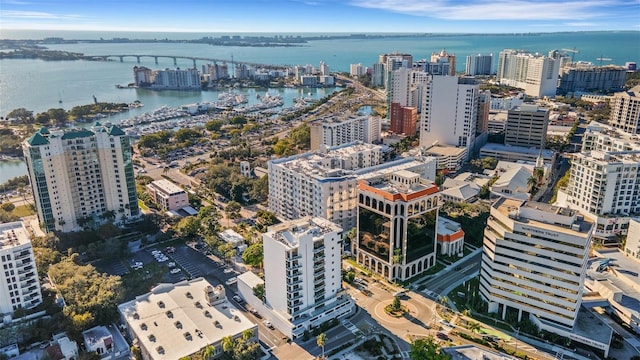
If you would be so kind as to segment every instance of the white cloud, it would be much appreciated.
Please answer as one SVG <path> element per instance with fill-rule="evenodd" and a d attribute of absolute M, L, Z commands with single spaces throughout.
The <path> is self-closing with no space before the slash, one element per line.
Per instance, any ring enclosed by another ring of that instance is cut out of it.
<path fill-rule="evenodd" d="M 29 19 L 52 20 L 75 20 L 83 18 L 83 16 L 75 14 L 57 14 L 45 12 L 31 11 L 9 10 L 0 10 L 0 17 L 4 19 Z"/>
<path fill-rule="evenodd" d="M 558 1 L 552 2 L 529 0 L 519 0 L 473 1 L 467 4 L 461 3 L 460 1 L 440 0 L 427 1 L 423 0 L 351 0 L 350 4 L 359 7 L 386 10 L 409 15 L 422 16 L 451 20 L 580 20 L 599 17 L 603 15 L 604 8 L 622 5 L 615 0 Z"/>

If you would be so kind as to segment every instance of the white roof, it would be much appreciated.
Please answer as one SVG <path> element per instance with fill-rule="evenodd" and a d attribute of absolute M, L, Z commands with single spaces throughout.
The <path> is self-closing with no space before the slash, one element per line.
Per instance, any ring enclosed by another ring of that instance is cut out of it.
<path fill-rule="evenodd" d="M 29 235 L 22 221 L 16 221 L 14 222 L 0 224 L 0 250 L 13 248 L 17 246 L 30 244 L 30 240 Z"/>
<path fill-rule="evenodd" d="M 451 197 L 465 201 L 473 197 L 478 195 L 480 190 L 479 188 L 475 188 L 470 184 L 464 184 L 464 185 L 447 189 L 441 192 L 441 194 L 447 196 Z"/>
<path fill-rule="evenodd" d="M 495 188 L 505 188 L 509 189 L 512 193 L 528 193 L 529 188 L 528 181 L 532 174 L 526 167 L 515 167 L 503 173 L 498 179 L 492 186 L 492 190 Z"/>
<path fill-rule="evenodd" d="M 118 308 L 130 329 L 149 352 L 154 359 L 176 359 L 193 354 L 208 345 L 218 343 L 224 336 L 234 336 L 256 326 L 231 304 L 226 300 L 214 306 L 209 306 L 205 297 L 205 288 L 211 286 L 209 282 L 202 278 L 198 278 L 190 281 L 184 281 L 174 284 L 158 284 L 152 291 L 126 303 L 120 304 Z M 162 353 L 158 351 L 159 347 L 163 349 Z M 185 337 L 188 332 L 190 337 Z M 218 326 L 214 325 L 218 321 Z"/>
<path fill-rule="evenodd" d="M 218 233 L 218 234 L 222 240 L 235 246 L 239 246 L 245 242 L 244 238 L 238 233 L 231 229 L 228 229 L 223 231 Z"/>

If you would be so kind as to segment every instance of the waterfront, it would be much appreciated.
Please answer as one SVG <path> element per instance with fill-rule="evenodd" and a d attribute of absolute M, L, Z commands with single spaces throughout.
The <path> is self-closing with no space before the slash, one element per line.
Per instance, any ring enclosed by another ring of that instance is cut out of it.
<path fill-rule="evenodd" d="M 17 177 L 22 176 L 27 174 L 27 170 L 26 163 L 22 160 L 0 160 L 0 184 L 4 183 L 10 179 Z"/>

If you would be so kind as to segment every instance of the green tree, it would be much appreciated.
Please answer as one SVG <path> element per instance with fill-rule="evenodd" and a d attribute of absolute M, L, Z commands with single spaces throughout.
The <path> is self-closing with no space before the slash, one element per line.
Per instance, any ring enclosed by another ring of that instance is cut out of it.
<path fill-rule="evenodd" d="M 410 359 L 415 360 L 449 360 L 451 357 L 441 352 L 439 345 L 434 341 L 433 337 L 429 336 L 431 337 L 425 338 L 417 339 L 412 342 L 411 346 L 410 355 Z"/>
<path fill-rule="evenodd" d="M 468 323 L 468 327 L 470 331 L 475 332 L 479 332 L 481 329 L 481 325 L 477 322 L 472 321 Z"/>
<path fill-rule="evenodd" d="M 323 332 L 318 335 L 316 341 L 317 345 L 322 348 L 322 359 L 325 359 L 324 348 L 326 344 L 327 340 L 327 337 L 325 333 Z"/>
<path fill-rule="evenodd" d="M 273 147 L 273 153 L 276 155 L 291 155 L 293 152 L 292 146 L 290 142 L 286 138 L 284 139 L 280 139 Z"/>
<path fill-rule="evenodd" d="M 179 221 L 175 228 L 178 234 L 182 237 L 188 238 L 192 238 L 200 233 L 201 227 L 201 221 L 196 217 L 190 216 L 184 218 Z"/>
<path fill-rule="evenodd" d="M 398 311 L 402 309 L 401 301 L 399 297 L 400 296 L 394 296 L 394 298 L 391 305 L 391 309 L 394 311 Z"/>
<path fill-rule="evenodd" d="M 10 202 L 5 202 L 7 203 L 3 203 L 0 207 L 3 210 L 7 212 L 11 212 L 15 209 L 15 205 L 14 204 Z"/>
<path fill-rule="evenodd" d="M 263 247 L 262 243 L 256 243 L 247 247 L 242 255 L 243 262 L 247 264 L 256 267 L 260 267 L 262 263 L 263 259 Z"/>
<path fill-rule="evenodd" d="M 216 354 L 216 350 L 214 346 L 212 345 L 207 345 L 201 350 L 201 354 L 202 359 L 207 360 L 212 359 Z"/>
<path fill-rule="evenodd" d="M 6 118 L 9 119 L 13 118 L 18 119 L 18 121 L 24 124 L 30 124 L 34 123 L 34 118 L 33 111 L 30 111 L 24 108 L 13 109 L 10 113 L 7 114 Z"/>
<path fill-rule="evenodd" d="M 228 353 L 232 351 L 234 346 L 234 342 L 231 336 L 226 336 L 222 338 L 222 348 L 225 353 Z"/>
<path fill-rule="evenodd" d="M 253 293 L 255 296 L 263 301 L 264 301 L 266 293 L 265 292 L 266 290 L 264 284 L 260 283 L 253 287 Z"/>
<path fill-rule="evenodd" d="M 230 201 L 225 208 L 225 212 L 228 218 L 232 219 L 236 219 L 240 217 L 240 212 L 242 208 L 242 207 L 238 202 L 234 201 Z"/>
<path fill-rule="evenodd" d="M 222 128 L 223 122 L 220 120 L 211 120 L 205 124 L 205 129 L 212 132 L 218 132 Z"/>

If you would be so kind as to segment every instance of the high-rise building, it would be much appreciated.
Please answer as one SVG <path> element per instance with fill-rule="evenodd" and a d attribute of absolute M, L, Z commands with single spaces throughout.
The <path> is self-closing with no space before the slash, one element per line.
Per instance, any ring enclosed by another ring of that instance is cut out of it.
<path fill-rule="evenodd" d="M 470 76 L 483 75 L 490 75 L 494 73 L 493 68 L 493 54 L 486 55 L 479 54 L 475 55 L 470 55 L 466 57 L 466 63 L 465 74 Z"/>
<path fill-rule="evenodd" d="M 379 141 L 381 137 L 381 118 L 377 116 L 363 115 L 350 115 L 346 116 L 330 116 L 315 120 L 310 123 L 310 150 L 316 150 L 323 146 L 331 147 L 358 141 L 365 143 L 371 143 Z"/>
<path fill-rule="evenodd" d="M 201 84 L 199 72 L 196 68 L 186 69 L 179 69 L 181 68 L 171 69 L 168 68 L 164 70 L 154 70 L 152 76 L 154 81 L 151 86 L 152 88 L 163 89 L 201 89 Z"/>
<path fill-rule="evenodd" d="M 627 70 L 621 66 L 594 66 L 590 63 L 585 64 L 579 63 L 575 63 L 570 66 L 566 66 L 560 69 L 560 78 L 558 83 L 557 94 L 564 95 L 568 93 L 593 91 L 594 92 L 603 91 L 607 92 L 623 90 L 627 77 Z"/>
<path fill-rule="evenodd" d="M 435 75 L 443 75 L 456 76 L 456 54 L 448 54 L 444 48 L 439 53 L 433 52 L 431 55 L 430 62 L 425 62 L 424 67 L 424 71 L 430 74 Z"/>
<path fill-rule="evenodd" d="M 365 67 L 360 63 L 356 64 L 350 64 L 350 76 L 361 76 L 365 74 Z"/>
<path fill-rule="evenodd" d="M 316 216 L 328 219 L 345 229 L 350 229 L 356 226 L 356 189 L 358 180 L 402 170 L 409 170 L 418 173 L 424 178 L 435 180 L 436 160 L 430 157 L 419 156 L 402 158 L 384 164 L 382 147 L 377 145 L 352 143 L 297 155 L 268 162 L 269 188 L 269 209 L 282 218 L 292 220 L 307 216 Z"/>
<path fill-rule="evenodd" d="M 420 115 L 420 146 L 429 147 L 436 143 L 466 148 L 468 155 L 472 155 L 476 132 L 479 86 L 473 78 L 460 78 L 453 76 L 433 76 L 430 82 L 423 85 L 422 98 L 422 111 Z"/>
<path fill-rule="evenodd" d="M 330 74 L 330 68 L 328 64 L 327 64 L 323 61 L 321 61 L 319 66 L 320 76 L 329 76 Z"/>
<path fill-rule="evenodd" d="M 416 133 L 417 119 L 418 115 L 417 112 L 417 108 L 413 107 L 403 106 L 397 103 L 391 103 L 390 120 L 390 131 L 397 134 L 413 135 Z"/>
<path fill-rule="evenodd" d="M 491 94 L 489 90 L 479 91 L 478 100 L 478 110 L 476 128 L 476 136 L 487 132 L 488 128 L 491 106 Z"/>
<path fill-rule="evenodd" d="M 386 80 L 386 65 L 382 63 L 374 63 L 372 66 L 372 86 L 377 87 L 381 87 L 385 86 Z"/>
<path fill-rule="evenodd" d="M 123 223 L 140 214 L 138 206 L 132 160 L 132 150 L 129 137 L 116 125 L 96 123 L 91 129 L 73 129 L 50 131 L 44 127 L 37 132 L 22 144 L 39 220 L 47 232 L 55 230 L 66 232 L 79 230 L 88 225 L 95 225 L 112 218 L 117 223 Z"/>
<path fill-rule="evenodd" d="M 609 121 L 610 125 L 627 133 L 632 134 L 640 134 L 640 85 L 638 85 L 629 90 L 614 94 L 613 98 L 610 101 L 611 113 Z"/>
<path fill-rule="evenodd" d="M 38 305 L 42 302 L 41 290 L 35 260 L 29 235 L 22 221 L 13 222 L 0 224 L 0 264 L 2 268 L 0 272 L 0 315 L 11 315 L 20 308 L 30 309 Z"/>
<path fill-rule="evenodd" d="M 526 94 L 535 97 L 554 97 L 556 93 L 557 83 L 557 79 L 559 71 L 559 61 L 541 54 L 535 54 L 525 51 L 507 49 L 499 53 L 497 75 L 497 79 L 502 84 L 516 87 L 524 89 Z"/>
<path fill-rule="evenodd" d="M 546 137 L 549 118 L 549 110 L 533 105 L 524 104 L 508 111 L 505 136 L 505 144 L 515 146 L 540 148 L 545 146 Z"/>
<path fill-rule="evenodd" d="M 307 217 L 270 226 L 267 232 L 263 234 L 265 303 L 272 310 L 271 317 L 278 317 L 272 323 L 294 339 L 302 336 L 304 332 L 330 320 L 343 317 L 353 312 L 355 306 L 350 297 L 343 292 L 341 272 L 342 230 L 339 226 L 325 219 Z"/>
<path fill-rule="evenodd" d="M 440 198 L 437 186 L 431 181 L 421 178 L 419 174 L 406 170 L 402 170 L 360 181 L 358 185 L 358 237 L 352 244 L 357 263 L 391 281 L 398 280 L 406 280 L 422 273 L 435 265 L 436 253 L 438 210 L 440 206 Z"/>
<path fill-rule="evenodd" d="M 135 85 L 141 87 L 145 87 L 150 86 L 153 81 L 152 70 L 146 67 L 140 66 L 141 67 L 135 66 L 133 67 L 134 81 Z"/>
<path fill-rule="evenodd" d="M 589 256 L 593 226 L 592 222 L 586 220 L 576 211 L 547 204 L 506 198 L 502 198 L 492 204 L 484 235 L 483 251 L 480 275 L 480 293 L 489 304 L 489 312 L 498 312 L 503 319 L 513 316 L 519 321 L 527 318 L 532 321 L 541 329 L 553 332 L 557 328 L 570 331 L 574 326 L 582 300 L 585 272 Z"/>
<path fill-rule="evenodd" d="M 637 195 L 640 191 L 640 185 L 635 179 L 640 178 L 640 144 L 636 135 L 632 135 L 603 124 L 591 122 L 583 135 L 583 143 L 580 153 L 575 153 L 571 165 L 570 174 L 567 188 L 558 190 L 558 205 L 577 209 L 593 220 L 595 224 L 594 235 L 594 240 L 606 244 L 614 244 L 620 242 L 620 237 L 628 233 L 629 222 L 631 217 L 640 215 L 640 199 Z"/>

